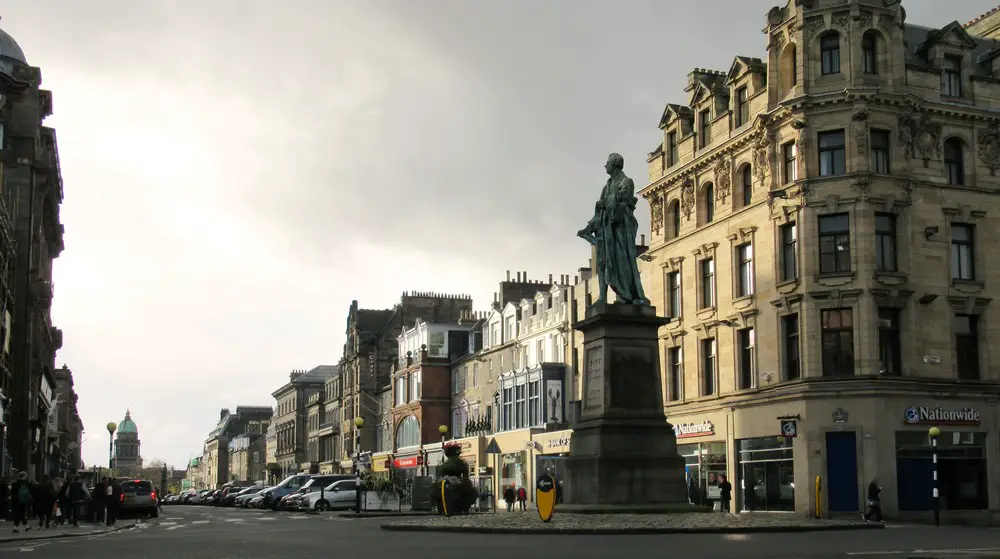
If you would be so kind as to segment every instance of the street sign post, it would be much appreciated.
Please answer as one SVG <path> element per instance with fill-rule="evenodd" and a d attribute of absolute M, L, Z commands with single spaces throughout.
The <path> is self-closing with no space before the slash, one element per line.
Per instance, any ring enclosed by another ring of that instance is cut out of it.
<path fill-rule="evenodd" d="M 548 474 L 543 474 L 537 478 L 536 485 L 536 502 L 539 516 L 543 522 L 550 522 L 555 508 L 556 500 L 556 490 L 554 478 Z"/>

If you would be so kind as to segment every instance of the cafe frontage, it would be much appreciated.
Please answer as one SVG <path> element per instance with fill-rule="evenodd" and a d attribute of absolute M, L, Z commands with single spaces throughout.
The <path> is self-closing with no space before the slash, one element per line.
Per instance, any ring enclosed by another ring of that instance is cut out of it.
<path fill-rule="evenodd" d="M 984 398 L 936 399 L 923 396 L 892 396 L 799 399 L 782 402 L 728 404 L 725 408 L 667 414 L 676 434 L 678 453 L 684 457 L 689 501 L 719 507 L 720 481 L 724 474 L 733 485 L 731 510 L 750 512 L 793 512 L 809 516 L 816 512 L 818 480 L 820 509 L 824 515 L 857 514 L 865 508 L 867 485 L 875 478 L 882 488 L 882 511 L 890 518 L 928 518 L 932 511 L 934 466 L 929 428 L 938 427 L 938 469 L 942 515 L 961 521 L 1000 523 L 1000 420 L 997 403 Z"/>

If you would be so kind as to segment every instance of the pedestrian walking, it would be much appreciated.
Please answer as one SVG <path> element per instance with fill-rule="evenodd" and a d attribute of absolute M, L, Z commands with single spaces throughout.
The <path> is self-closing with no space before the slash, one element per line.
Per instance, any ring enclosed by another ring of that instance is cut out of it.
<path fill-rule="evenodd" d="M 732 499 L 732 484 L 730 483 L 725 475 L 720 475 L 718 486 L 720 490 L 720 510 L 723 512 L 731 512 L 730 504 Z"/>
<path fill-rule="evenodd" d="M 56 489 L 52 481 L 48 475 L 43 475 L 36 489 L 34 502 L 36 515 L 38 520 L 38 529 L 49 529 L 52 522 L 53 511 L 56 501 Z"/>
<path fill-rule="evenodd" d="M 868 487 L 867 492 L 867 510 L 863 517 L 866 522 L 884 522 L 881 509 L 880 500 L 882 489 L 879 485 L 877 478 L 873 478 Z"/>
<path fill-rule="evenodd" d="M 79 475 L 75 475 L 72 479 L 67 492 L 69 503 L 69 520 L 73 526 L 79 526 L 79 521 L 80 511 L 90 498 L 90 496 Z"/>
<path fill-rule="evenodd" d="M 7 519 L 10 503 L 9 496 L 9 484 L 5 475 L 0 471 L 0 523 Z"/>
<path fill-rule="evenodd" d="M 514 508 L 514 504 L 516 499 L 516 494 L 513 485 L 510 485 L 505 488 L 503 493 L 506 504 L 506 508 L 507 512 L 512 512 Z"/>
<path fill-rule="evenodd" d="M 119 510 L 119 504 L 121 497 L 121 487 L 119 482 L 114 479 L 109 479 L 105 492 L 106 518 L 106 525 L 111 526 L 116 525 L 117 517 Z"/>
<path fill-rule="evenodd" d="M 100 481 L 95 484 L 94 491 L 91 504 L 92 504 L 93 518 L 94 522 L 99 523 L 105 522 L 105 510 L 107 498 L 106 496 L 106 492 L 108 488 L 108 477 L 102 477 Z"/>
<path fill-rule="evenodd" d="M 13 533 L 19 533 L 22 525 L 25 532 L 30 531 L 30 525 L 28 525 L 27 516 L 28 510 L 33 504 L 32 486 L 28 480 L 26 472 L 18 472 L 18 478 L 11 486 L 10 494 L 12 511 L 14 524 Z"/>
<path fill-rule="evenodd" d="M 519 507 L 519 510 L 524 511 L 526 510 L 527 497 L 527 493 L 524 487 L 522 487 L 517 490 L 517 499 Z"/>

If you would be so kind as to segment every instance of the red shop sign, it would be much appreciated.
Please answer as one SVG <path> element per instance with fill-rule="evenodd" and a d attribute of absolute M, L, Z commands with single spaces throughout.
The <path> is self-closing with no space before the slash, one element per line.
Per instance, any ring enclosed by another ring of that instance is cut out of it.
<path fill-rule="evenodd" d="M 421 457 L 415 456 L 416 457 L 401 458 L 395 459 L 393 463 L 394 467 L 399 468 L 413 468 L 419 466 L 422 462 Z"/>

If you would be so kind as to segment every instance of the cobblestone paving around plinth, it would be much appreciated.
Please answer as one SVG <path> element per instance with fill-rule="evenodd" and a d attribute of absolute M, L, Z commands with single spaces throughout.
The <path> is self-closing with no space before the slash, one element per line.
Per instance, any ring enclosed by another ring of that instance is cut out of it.
<path fill-rule="evenodd" d="M 857 521 L 814 519 L 788 514 L 753 513 L 749 514 L 699 513 L 652 514 L 560 514 L 556 512 L 549 523 L 542 522 L 537 513 L 529 512 L 501 514 L 478 514 L 449 517 L 438 516 L 427 518 L 392 521 L 382 525 L 382 529 L 396 531 L 423 531 L 501 533 L 568 534 L 631 534 L 654 533 L 730 533 L 823 531 L 885 528 L 882 524 Z"/>

